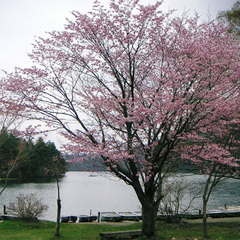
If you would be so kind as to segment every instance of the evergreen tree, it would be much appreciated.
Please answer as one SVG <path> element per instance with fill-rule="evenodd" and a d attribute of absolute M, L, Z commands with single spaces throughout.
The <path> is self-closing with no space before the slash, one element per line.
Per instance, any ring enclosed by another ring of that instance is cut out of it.
<path fill-rule="evenodd" d="M 49 142 L 45 143 L 42 138 L 39 138 L 36 143 L 37 144 L 33 144 L 30 140 L 27 146 L 29 153 L 28 161 L 27 161 L 20 167 L 21 177 L 24 179 L 28 178 L 47 177 L 54 177 L 54 173 L 50 170 L 52 165 L 56 158 L 57 162 L 56 166 L 58 169 L 60 174 L 64 174 L 66 171 L 66 164 L 65 160 L 61 155 L 60 150 L 59 152 L 54 144 L 55 143 Z"/>
<path fill-rule="evenodd" d="M 31 139 L 27 141 L 23 139 L 15 137 L 12 133 L 1 133 L 5 135 L 0 145 L 0 177 L 4 177 L 8 171 L 9 167 L 18 158 L 20 153 L 24 158 L 21 163 L 15 166 L 9 177 L 17 177 L 25 180 L 30 178 L 45 177 L 55 177 L 56 168 L 58 171 L 58 175 L 63 175 L 66 171 L 67 165 L 64 159 L 61 154 L 57 149 L 53 142 L 49 142 L 45 143 L 42 138 L 39 138 L 35 144 Z M 54 171 L 51 169 L 54 163 Z"/>
<path fill-rule="evenodd" d="M 6 173 L 7 171 L 8 173 L 8 167 L 17 157 L 19 153 L 19 149 L 20 139 L 15 137 L 14 135 L 10 133 L 10 134 L 5 132 L 1 132 L 1 137 L 2 139 L 0 147 L 0 177 L 5 177 Z M 2 136 L 4 133 L 4 137 Z"/>

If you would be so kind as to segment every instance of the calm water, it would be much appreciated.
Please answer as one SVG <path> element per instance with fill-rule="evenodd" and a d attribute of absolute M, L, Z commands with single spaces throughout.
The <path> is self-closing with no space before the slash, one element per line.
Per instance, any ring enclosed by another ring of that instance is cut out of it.
<path fill-rule="evenodd" d="M 102 173 L 92 174 L 88 172 L 67 172 L 66 176 L 62 180 L 60 185 L 62 209 L 62 215 L 75 215 L 90 214 L 90 212 L 94 215 L 101 211 L 133 211 L 141 209 L 139 202 L 132 188 L 117 178 L 108 173 Z M 56 221 L 56 206 L 57 192 L 56 183 L 52 182 L 53 183 L 25 183 L 9 184 L 8 186 L 0 197 L 0 212 L 3 212 L 3 205 L 7 206 L 10 202 L 14 202 L 15 198 L 21 193 L 25 194 L 36 193 L 38 198 L 42 198 L 42 202 L 50 207 L 43 218 L 49 220 Z"/>
<path fill-rule="evenodd" d="M 133 189 L 117 178 L 108 173 L 98 173 L 93 176 L 88 172 L 68 172 L 61 182 L 62 215 L 75 215 L 90 214 L 90 212 L 95 215 L 99 212 L 110 211 L 134 211 L 142 209 Z M 21 193 L 25 194 L 36 193 L 38 198 L 42 198 L 43 203 L 48 205 L 49 207 L 43 218 L 47 220 L 55 221 L 56 217 L 56 206 L 57 192 L 56 183 L 52 182 L 48 183 L 19 183 L 9 184 L 7 188 L 0 197 L 0 212 L 2 212 L 3 206 L 15 201 L 16 196 Z M 234 180 L 228 180 L 221 183 L 211 197 L 208 204 L 209 208 L 223 207 L 225 203 L 229 206 L 240 206 L 240 181 Z M 201 199 L 197 199 L 194 204 L 194 208 L 201 208 Z M 203 178 L 203 176 L 194 176 L 194 180 L 200 182 Z M 191 181 L 193 177 L 191 177 L 188 181 Z"/>

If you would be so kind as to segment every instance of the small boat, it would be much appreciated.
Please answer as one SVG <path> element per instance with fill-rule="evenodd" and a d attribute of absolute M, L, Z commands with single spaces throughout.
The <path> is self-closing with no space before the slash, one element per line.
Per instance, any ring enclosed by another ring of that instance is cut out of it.
<path fill-rule="evenodd" d="M 232 210 L 228 209 L 230 210 L 225 210 L 223 216 L 224 217 L 240 217 L 240 212 L 235 210 Z"/>
<path fill-rule="evenodd" d="M 89 215 L 80 215 L 78 219 L 78 222 L 91 222 L 96 221 L 98 217 L 97 216 Z"/>
<path fill-rule="evenodd" d="M 142 211 L 134 211 L 133 213 L 137 215 L 135 216 L 137 216 L 139 220 L 142 220 Z"/>
<path fill-rule="evenodd" d="M 240 212 L 238 211 L 227 209 L 222 211 L 218 210 L 214 212 L 215 211 L 208 211 L 207 216 L 214 218 L 218 218 L 231 217 L 238 217 L 240 216 Z"/>
<path fill-rule="evenodd" d="M 61 222 L 64 223 L 71 223 L 69 222 L 75 223 L 77 220 L 77 216 L 64 216 L 62 217 L 61 218 Z"/>
<path fill-rule="evenodd" d="M 113 212 L 101 212 L 101 221 L 116 222 L 118 222 L 122 220 L 121 215 L 117 214 L 119 213 Z"/>
<path fill-rule="evenodd" d="M 126 221 L 139 221 L 140 219 L 140 218 L 136 213 L 132 212 L 116 212 L 121 216 L 121 220 Z"/>
<path fill-rule="evenodd" d="M 88 177 L 97 177 L 97 174 L 92 173 L 91 175 L 90 173 Z"/>
<path fill-rule="evenodd" d="M 207 217 L 218 218 L 222 218 L 224 213 L 222 210 L 214 209 L 210 210 L 207 210 L 206 215 L 207 213 Z"/>
<path fill-rule="evenodd" d="M 197 210 L 191 210 L 193 211 L 185 212 L 181 212 L 176 215 L 180 218 L 193 219 L 202 219 L 203 215 L 202 215 L 201 211 Z"/>
<path fill-rule="evenodd" d="M 11 215 L 3 214 L 4 215 L 0 215 L 0 220 L 12 220 L 21 219 L 19 216 L 15 215 Z"/>

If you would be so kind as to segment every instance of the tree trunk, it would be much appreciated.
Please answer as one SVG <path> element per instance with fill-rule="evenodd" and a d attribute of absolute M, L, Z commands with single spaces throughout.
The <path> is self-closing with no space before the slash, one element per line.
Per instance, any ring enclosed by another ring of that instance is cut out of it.
<path fill-rule="evenodd" d="M 204 238 L 208 238 L 207 229 L 207 212 L 206 214 L 207 208 L 207 203 L 206 199 L 203 198 L 203 234 Z"/>
<path fill-rule="evenodd" d="M 205 184 L 203 196 L 203 234 L 204 238 L 208 238 L 207 229 L 207 204 L 211 193 L 213 189 L 214 184 L 210 182 L 212 181 L 211 180 L 214 170 L 214 168 L 212 168 L 208 176 L 207 180 Z M 210 185 L 210 189 L 209 187 Z"/>
<path fill-rule="evenodd" d="M 57 218 L 56 229 L 55 236 L 59 237 L 60 235 L 60 230 L 59 232 L 60 227 L 60 223 L 61 209 L 61 205 L 60 192 L 60 188 L 58 178 L 57 180 L 57 190 L 58 194 L 57 205 Z"/>
<path fill-rule="evenodd" d="M 149 239 L 155 236 L 155 231 L 156 217 L 156 213 L 154 205 L 149 201 L 148 200 L 143 204 L 142 205 L 142 222 L 143 220 L 142 227 L 142 235 L 147 237 Z"/>
<path fill-rule="evenodd" d="M 59 232 L 60 226 L 60 220 L 61 206 L 61 200 L 59 199 L 57 199 L 57 218 L 56 229 L 55 236 L 59 237 L 60 235 L 60 230 Z"/>
<path fill-rule="evenodd" d="M 155 226 L 157 217 L 157 213 L 159 204 L 158 205 L 159 201 L 155 201 L 154 195 L 153 191 L 150 191 L 150 186 L 148 186 L 148 194 L 144 193 L 141 185 L 138 178 L 137 178 L 133 181 L 132 185 L 137 195 L 142 207 L 142 235 L 148 239 L 154 238 L 155 234 Z M 162 196 L 160 192 L 161 188 L 159 188 L 158 196 Z M 147 187 L 146 185 L 145 188 Z"/>

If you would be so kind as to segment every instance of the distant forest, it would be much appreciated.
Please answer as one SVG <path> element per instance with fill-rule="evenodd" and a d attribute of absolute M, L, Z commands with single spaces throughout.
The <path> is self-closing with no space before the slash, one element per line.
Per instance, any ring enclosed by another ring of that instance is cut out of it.
<path fill-rule="evenodd" d="M 68 167 L 68 171 L 93 171 L 91 172 L 100 171 L 107 171 L 105 166 L 103 164 L 102 166 L 101 158 L 99 157 L 93 157 L 89 154 L 82 154 L 80 157 L 72 156 L 71 155 L 65 156 L 66 161 L 69 162 Z"/>
<path fill-rule="evenodd" d="M 71 162 L 68 166 L 68 171 L 89 171 L 93 172 L 98 171 L 108 171 L 104 165 L 103 165 L 100 157 L 93 157 L 89 155 L 85 154 L 84 154 L 79 157 L 79 159 L 73 156 L 67 155 L 69 156 L 65 156 L 66 161 Z M 185 173 L 194 173 L 199 174 L 200 172 L 200 168 L 196 167 L 196 165 L 189 162 L 178 162 L 171 170 L 172 172 Z"/>
<path fill-rule="evenodd" d="M 61 175 L 66 173 L 67 169 L 67 163 L 59 150 L 55 146 L 54 142 L 44 142 L 42 138 L 39 138 L 35 143 L 30 139 L 26 140 L 15 136 L 11 133 L 9 133 L 2 131 L 0 135 L 0 178 L 5 178 L 8 174 L 8 177 L 12 178 L 16 178 L 26 181 L 24 180 L 46 177 L 55 177 L 57 173 L 57 175 Z"/>

